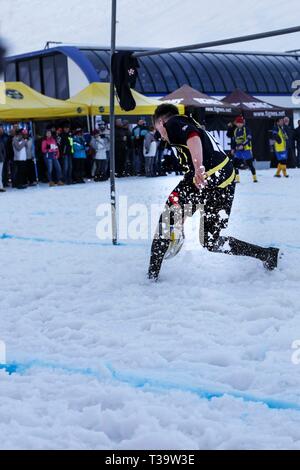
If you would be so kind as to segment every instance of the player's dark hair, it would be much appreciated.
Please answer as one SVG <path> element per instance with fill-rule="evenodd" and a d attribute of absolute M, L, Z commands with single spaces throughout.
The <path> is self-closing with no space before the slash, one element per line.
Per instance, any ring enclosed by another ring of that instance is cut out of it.
<path fill-rule="evenodd" d="M 174 116 L 179 114 L 179 112 L 178 108 L 174 105 L 167 103 L 163 103 L 157 107 L 153 116 L 153 123 L 154 123 L 159 119 L 163 117 L 166 118 L 170 118 L 168 117 Z"/>

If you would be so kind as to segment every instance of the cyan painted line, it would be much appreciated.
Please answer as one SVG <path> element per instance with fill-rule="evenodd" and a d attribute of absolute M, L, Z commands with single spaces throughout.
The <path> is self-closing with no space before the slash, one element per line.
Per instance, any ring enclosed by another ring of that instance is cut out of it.
<path fill-rule="evenodd" d="M 12 240 L 27 241 L 39 243 L 58 244 L 78 245 L 85 246 L 100 246 L 111 247 L 115 246 L 138 247 L 143 247 L 147 245 L 144 243 L 128 243 L 120 242 L 116 245 L 112 245 L 112 243 L 108 241 L 106 242 L 94 242 L 90 241 L 70 240 L 58 240 L 41 237 L 31 237 L 21 236 L 10 234 L 4 233 L 0 236 L 0 240 Z"/>
<path fill-rule="evenodd" d="M 112 245 L 111 242 L 94 242 L 90 241 L 70 240 L 60 240 L 50 239 L 42 237 L 32 237 L 20 236 L 12 234 L 3 233 L 0 237 L 0 240 L 10 240 L 29 241 L 39 243 L 51 243 L 87 246 L 96 246 L 113 247 L 116 245 Z M 125 247 L 135 247 L 133 248 L 149 247 L 149 242 L 131 242 L 127 243 L 123 242 L 119 242 L 116 246 Z M 293 250 L 300 250 L 300 245 L 295 245 L 280 243 L 276 243 L 265 244 L 266 248 L 268 246 L 285 248 Z"/>
<path fill-rule="evenodd" d="M 271 409 L 280 410 L 287 410 L 300 411 L 300 405 L 290 402 L 283 401 L 278 399 L 257 397 L 253 395 L 236 392 L 210 391 L 196 386 L 187 386 L 146 377 L 138 376 L 130 373 L 126 373 L 118 371 L 108 364 L 105 367 L 110 373 L 111 378 L 120 383 L 126 384 L 132 388 L 149 390 L 149 388 L 154 390 L 166 392 L 171 391 L 177 391 L 195 394 L 201 399 L 210 401 L 214 398 L 222 398 L 226 396 L 242 400 L 249 403 L 255 403 L 264 405 Z M 105 379 L 99 371 L 89 368 L 76 368 L 54 363 L 37 360 L 34 360 L 23 364 L 15 362 L 8 364 L 0 364 L 0 369 L 4 370 L 10 375 L 17 373 L 22 374 L 34 367 L 38 367 L 47 369 L 58 370 L 72 374 L 78 374 L 89 377 L 93 377 L 99 380 Z"/>
<path fill-rule="evenodd" d="M 209 401 L 215 398 L 221 398 L 227 396 L 238 399 L 241 399 L 246 402 L 262 404 L 271 409 L 284 410 L 291 410 L 300 411 L 300 405 L 297 404 L 276 399 L 257 397 L 252 395 L 239 392 L 234 392 L 212 391 L 199 388 L 201 387 L 180 385 L 173 383 L 165 382 L 155 379 L 139 377 L 129 374 L 122 373 L 115 370 L 111 365 L 107 366 L 111 373 L 113 378 L 123 383 L 126 383 L 136 388 L 150 387 L 155 389 L 167 391 L 175 390 L 195 394 L 201 399 L 205 399 Z"/>

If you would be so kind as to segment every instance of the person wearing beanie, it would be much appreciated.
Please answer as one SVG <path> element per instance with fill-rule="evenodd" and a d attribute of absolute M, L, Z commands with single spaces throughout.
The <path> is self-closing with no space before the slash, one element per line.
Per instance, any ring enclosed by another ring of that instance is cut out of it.
<path fill-rule="evenodd" d="M 275 153 L 277 160 L 278 164 L 277 166 L 277 170 L 274 176 L 280 179 L 282 171 L 284 177 L 288 178 L 289 176 L 287 173 L 287 168 L 288 148 L 287 144 L 288 140 L 288 136 L 284 128 L 284 118 L 281 117 L 277 119 L 274 127 L 272 133 L 273 138 L 275 142 L 274 145 Z"/>
<path fill-rule="evenodd" d="M 246 127 L 244 118 L 243 116 L 239 116 L 235 119 L 234 123 L 236 127 L 233 134 L 233 138 L 234 156 L 233 162 L 236 174 L 236 178 L 235 179 L 236 183 L 240 183 L 239 169 L 242 164 L 246 164 L 250 170 L 253 178 L 253 182 L 257 183 L 256 170 L 253 163 L 252 142 L 252 135 L 250 129 Z"/>

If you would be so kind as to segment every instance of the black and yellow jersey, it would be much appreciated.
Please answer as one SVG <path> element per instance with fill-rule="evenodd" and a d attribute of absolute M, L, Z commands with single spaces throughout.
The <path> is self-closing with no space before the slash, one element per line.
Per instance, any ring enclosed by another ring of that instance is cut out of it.
<path fill-rule="evenodd" d="M 201 140 L 203 149 L 203 164 L 208 177 L 209 186 L 216 186 L 224 188 L 234 181 L 235 173 L 232 163 L 219 144 L 209 132 L 202 129 L 196 121 L 186 116 L 177 115 L 171 117 L 164 125 L 167 132 L 169 141 L 174 153 L 180 164 L 182 169 L 186 175 L 186 178 L 193 178 L 195 170 L 190 152 L 187 146 L 188 139 L 195 134 L 199 136 Z"/>

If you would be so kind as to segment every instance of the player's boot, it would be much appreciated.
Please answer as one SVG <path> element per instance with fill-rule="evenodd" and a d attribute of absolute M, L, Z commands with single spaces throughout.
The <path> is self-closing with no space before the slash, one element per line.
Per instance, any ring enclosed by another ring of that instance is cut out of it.
<path fill-rule="evenodd" d="M 170 243 L 167 251 L 165 254 L 164 258 L 165 260 L 170 259 L 174 257 L 179 253 L 183 246 L 185 237 L 182 228 L 180 229 L 176 227 L 172 226 L 170 229 Z"/>
<path fill-rule="evenodd" d="M 270 247 L 271 248 L 266 248 L 236 239 L 233 237 L 227 237 L 221 236 L 215 246 L 215 250 L 211 250 L 239 256 L 247 256 L 252 257 L 258 259 L 262 261 L 264 266 L 267 270 L 273 270 L 277 267 L 279 254 L 279 249 Z"/>
<path fill-rule="evenodd" d="M 286 165 L 282 165 L 282 171 L 285 178 L 289 178 L 289 175 L 287 173 L 287 169 Z"/>
<path fill-rule="evenodd" d="M 253 174 L 253 182 L 256 183 L 258 182 L 256 173 L 254 176 Z"/>
<path fill-rule="evenodd" d="M 276 174 L 275 173 L 274 177 L 281 178 L 281 174 L 280 174 L 282 169 L 281 166 L 281 164 L 278 164 Z"/>
<path fill-rule="evenodd" d="M 263 263 L 263 264 L 266 269 L 271 271 L 277 268 L 279 256 L 279 250 L 280 249 L 271 247 L 269 248 L 268 249 L 268 254 L 266 259 Z"/>

